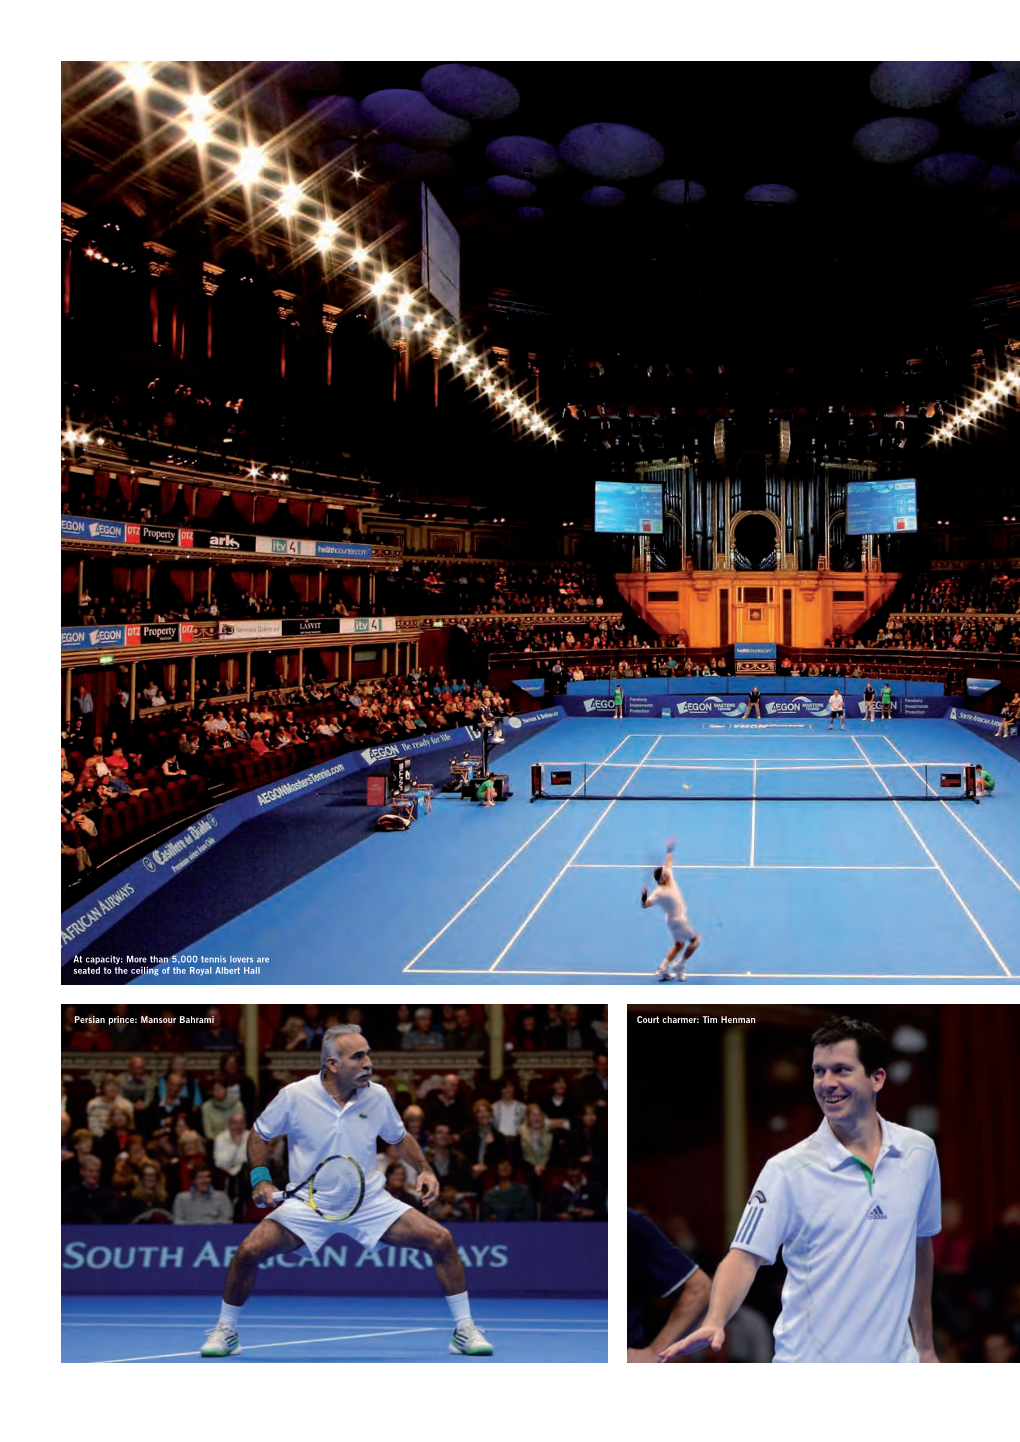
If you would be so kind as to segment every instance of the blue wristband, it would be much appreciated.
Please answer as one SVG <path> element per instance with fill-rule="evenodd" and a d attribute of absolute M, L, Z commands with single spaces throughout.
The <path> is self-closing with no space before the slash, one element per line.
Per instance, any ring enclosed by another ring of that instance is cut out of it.
<path fill-rule="evenodd" d="M 251 1184 L 253 1188 L 263 1181 L 271 1181 L 271 1175 L 270 1170 L 262 1165 L 251 1170 L 250 1177 Z"/>

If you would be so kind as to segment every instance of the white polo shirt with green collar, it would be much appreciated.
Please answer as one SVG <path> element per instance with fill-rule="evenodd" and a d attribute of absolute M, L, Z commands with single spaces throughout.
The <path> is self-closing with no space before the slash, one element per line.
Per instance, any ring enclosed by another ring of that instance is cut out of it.
<path fill-rule="evenodd" d="M 926 1134 L 880 1119 L 881 1147 L 873 1170 L 840 1143 L 825 1118 L 812 1136 L 769 1160 L 762 1170 L 731 1245 L 773 1263 L 781 1247 L 788 1273 L 782 1292 L 782 1312 L 775 1326 L 775 1362 L 918 1362 L 908 1323 L 914 1288 L 916 1240 L 940 1232 L 940 1178 L 934 1143 Z"/>

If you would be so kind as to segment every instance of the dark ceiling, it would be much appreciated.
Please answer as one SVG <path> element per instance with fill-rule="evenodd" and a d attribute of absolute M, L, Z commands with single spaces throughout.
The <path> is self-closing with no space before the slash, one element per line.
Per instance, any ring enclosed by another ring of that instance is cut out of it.
<path fill-rule="evenodd" d="M 325 165 L 337 185 L 349 164 L 364 167 L 363 187 L 392 187 L 408 176 L 425 178 L 460 231 L 465 309 L 477 309 L 497 289 L 552 313 L 558 330 L 584 348 L 641 342 L 682 362 L 772 355 L 778 362 L 813 356 L 819 340 L 848 358 L 875 352 L 921 354 L 927 346 L 970 344 L 988 317 L 1008 334 L 1007 300 L 1017 298 L 1020 221 L 1020 109 L 1012 116 L 1008 87 L 1020 81 L 981 62 L 971 65 L 971 84 L 997 75 L 1007 91 L 998 116 L 977 125 L 961 118 L 959 96 L 909 111 L 880 102 L 868 87 L 875 63 L 510 63 L 478 61 L 517 89 L 520 104 L 500 119 L 474 119 L 466 139 L 447 146 L 371 126 L 361 101 L 383 90 L 417 91 L 437 62 L 182 62 L 165 73 L 179 87 L 188 76 L 252 124 L 263 141 L 289 127 L 284 149 L 304 176 Z M 190 158 L 165 159 L 158 139 L 131 155 L 140 135 L 134 96 L 110 92 L 117 75 L 97 62 L 65 65 L 65 196 L 85 208 L 127 197 L 146 207 L 148 227 L 177 225 L 197 178 Z M 562 163 L 523 202 L 542 218 L 520 219 L 521 200 L 492 193 L 491 180 L 501 168 L 485 155 L 491 141 L 507 135 L 534 137 L 556 147 L 573 127 L 598 123 L 635 127 L 660 141 L 665 157 L 653 173 L 631 178 L 598 178 Z M 919 185 L 910 163 L 880 164 L 855 155 L 852 137 L 867 122 L 896 115 L 922 117 L 940 128 L 936 153 L 976 155 L 980 167 L 963 182 Z M 274 248 L 280 266 L 282 231 L 246 237 L 236 195 L 216 199 L 220 218 L 236 212 L 239 225 L 215 244 Z M 697 204 L 669 204 L 655 197 L 654 186 L 666 179 L 688 179 L 706 191 Z M 750 187 L 768 183 L 791 187 L 798 195 L 793 204 L 752 204 L 743 198 Z M 618 191 L 616 208 L 599 208 L 582 199 L 594 184 Z"/>

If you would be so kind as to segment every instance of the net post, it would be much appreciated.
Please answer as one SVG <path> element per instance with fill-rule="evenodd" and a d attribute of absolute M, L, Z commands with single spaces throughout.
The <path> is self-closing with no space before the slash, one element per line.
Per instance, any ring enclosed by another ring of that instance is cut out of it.
<path fill-rule="evenodd" d="M 977 801 L 976 772 L 976 766 L 970 762 L 965 765 L 965 799 Z"/>
<path fill-rule="evenodd" d="M 531 771 L 531 801 L 541 798 L 543 792 L 542 783 L 542 764 L 537 762 L 532 764 Z"/>

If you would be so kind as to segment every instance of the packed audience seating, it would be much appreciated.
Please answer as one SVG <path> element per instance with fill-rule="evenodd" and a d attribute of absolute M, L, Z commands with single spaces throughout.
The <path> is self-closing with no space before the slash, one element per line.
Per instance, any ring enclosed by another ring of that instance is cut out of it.
<path fill-rule="evenodd" d="M 357 1022 L 373 1050 L 375 1079 L 386 1087 L 441 1183 L 441 1197 L 429 1212 L 441 1220 L 606 1220 L 608 1081 L 607 1008 L 557 1004 L 502 1007 L 501 1076 L 493 1076 L 486 1010 L 482 1006 L 333 1006 L 310 1003 L 300 1007 L 258 1006 L 259 1062 L 256 1076 L 245 1074 L 239 1035 L 243 1028 L 239 1004 L 209 1009 L 207 1021 L 183 1025 L 175 1013 L 134 1007 L 62 1009 L 62 1217 L 68 1223 L 255 1221 L 261 1215 L 251 1202 L 245 1147 L 250 1126 L 281 1086 L 318 1070 L 322 1033 L 335 1023 Z M 381 1139 L 377 1162 L 390 1190 L 417 1206 L 416 1175 Z M 274 1147 L 270 1168 L 278 1187 L 287 1180 L 286 1142 Z"/>
<path fill-rule="evenodd" d="M 843 643 L 875 649 L 941 652 L 949 650 L 992 653 L 1020 651 L 1020 577 L 988 562 L 976 564 L 963 571 L 935 570 L 921 573 L 910 583 L 901 583 L 896 590 L 903 603 L 880 614 Z"/>
<path fill-rule="evenodd" d="M 397 571 L 379 576 L 377 597 L 387 614 L 429 614 L 443 611 L 459 615 L 490 615 L 494 613 L 547 613 L 612 610 L 620 601 L 611 580 L 600 579 L 594 568 L 585 563 L 472 562 L 454 560 L 431 560 L 415 556 L 405 560 Z"/>
<path fill-rule="evenodd" d="M 345 752 L 471 724 L 480 707 L 491 706 L 494 715 L 510 715 L 510 701 L 483 681 L 452 680 L 442 671 L 327 686 L 309 677 L 299 688 L 261 694 L 250 702 L 224 696 L 217 682 L 191 704 L 184 693 L 182 709 L 163 710 L 130 722 L 126 694 L 111 714 L 105 737 L 89 735 L 88 716 L 78 713 L 62 734 L 61 763 L 63 885 L 75 886 L 95 866 L 203 804 L 209 790 L 248 790 Z"/>

